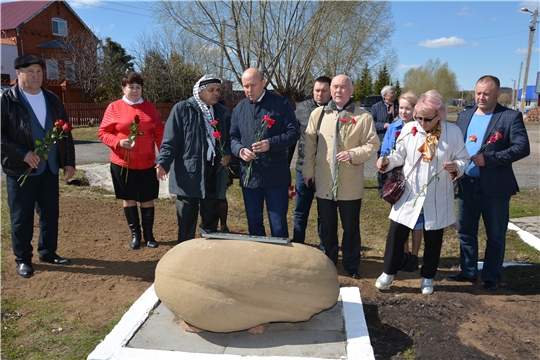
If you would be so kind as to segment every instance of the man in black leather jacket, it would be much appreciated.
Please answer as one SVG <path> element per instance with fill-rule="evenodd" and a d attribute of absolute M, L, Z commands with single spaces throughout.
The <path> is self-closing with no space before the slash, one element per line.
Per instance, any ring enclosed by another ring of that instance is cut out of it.
<path fill-rule="evenodd" d="M 71 264 L 70 260 L 61 257 L 56 253 L 58 236 L 59 203 L 59 167 L 63 168 L 67 180 L 71 179 L 75 170 L 75 151 L 71 133 L 67 132 L 65 138 L 58 141 L 47 154 L 46 161 L 43 155 L 34 153 L 36 140 L 43 141 L 52 130 L 56 121 L 68 122 L 67 115 L 61 100 L 51 92 L 42 87 L 44 62 L 37 57 L 32 55 L 22 55 L 15 59 L 14 63 L 18 79 L 18 83 L 0 95 L 1 111 L 1 158 L 2 168 L 6 175 L 8 202 L 10 210 L 12 245 L 18 267 L 17 273 L 24 278 L 33 276 L 32 257 L 32 243 L 34 220 L 34 208 L 39 216 L 40 233 L 38 243 L 39 261 L 60 265 Z M 23 184 L 21 177 L 30 167 L 32 170 Z"/>

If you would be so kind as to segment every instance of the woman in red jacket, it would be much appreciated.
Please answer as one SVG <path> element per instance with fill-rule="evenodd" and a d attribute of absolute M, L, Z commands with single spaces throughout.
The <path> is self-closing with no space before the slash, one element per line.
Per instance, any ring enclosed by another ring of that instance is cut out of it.
<path fill-rule="evenodd" d="M 122 79 L 123 98 L 110 104 L 105 113 L 98 132 L 99 139 L 111 149 L 110 155 L 112 180 L 116 197 L 123 200 L 123 206 L 125 214 L 132 235 L 130 249 L 139 249 L 141 240 L 141 233 L 137 202 L 140 203 L 144 239 L 148 247 L 155 249 L 158 245 L 153 236 L 154 210 L 154 201 L 159 195 L 159 183 L 155 174 L 154 163 L 156 155 L 156 145 L 158 151 L 161 146 L 164 130 L 164 125 L 154 105 L 142 98 L 143 78 L 136 72 L 128 72 Z"/>

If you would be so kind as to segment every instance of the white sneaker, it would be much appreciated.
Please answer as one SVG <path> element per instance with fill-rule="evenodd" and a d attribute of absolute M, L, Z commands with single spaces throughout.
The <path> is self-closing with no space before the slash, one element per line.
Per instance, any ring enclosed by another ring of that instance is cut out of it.
<path fill-rule="evenodd" d="M 393 281 L 394 277 L 394 275 L 389 275 L 383 272 L 376 281 L 376 282 L 375 286 L 380 290 L 385 290 L 390 286 Z"/>
<path fill-rule="evenodd" d="M 422 294 L 427 295 L 429 295 L 433 293 L 434 291 L 433 279 L 430 279 L 422 278 L 421 289 Z"/>

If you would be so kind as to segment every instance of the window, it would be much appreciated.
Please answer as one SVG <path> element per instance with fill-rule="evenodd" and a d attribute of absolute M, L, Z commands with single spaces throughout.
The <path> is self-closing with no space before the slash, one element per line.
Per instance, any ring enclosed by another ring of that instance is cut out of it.
<path fill-rule="evenodd" d="M 52 18 L 52 29 L 53 35 L 62 36 L 67 36 L 67 23 L 65 20 L 58 18 Z"/>
<path fill-rule="evenodd" d="M 47 80 L 58 80 L 59 78 L 58 65 L 58 61 L 54 59 L 47 59 L 46 62 L 46 70 Z"/>
<path fill-rule="evenodd" d="M 69 81 L 75 81 L 75 71 L 74 66 L 72 61 L 66 60 L 64 62 L 64 67 L 65 79 Z"/>

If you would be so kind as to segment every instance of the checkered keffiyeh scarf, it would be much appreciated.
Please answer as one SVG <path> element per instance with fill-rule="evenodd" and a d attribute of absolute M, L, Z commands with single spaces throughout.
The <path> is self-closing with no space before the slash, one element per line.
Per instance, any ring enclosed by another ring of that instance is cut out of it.
<path fill-rule="evenodd" d="M 200 98 L 199 93 L 204 89 L 210 84 L 214 83 L 221 84 L 221 79 L 217 78 L 211 74 L 207 74 L 200 78 L 194 86 L 193 91 L 193 95 L 197 103 L 203 114 L 204 121 L 206 129 L 206 138 L 208 146 L 207 160 L 209 161 L 213 159 L 215 155 L 215 143 L 216 141 L 213 135 L 214 131 L 210 123 L 214 120 L 209 109 L 209 106 L 204 103 Z"/>

